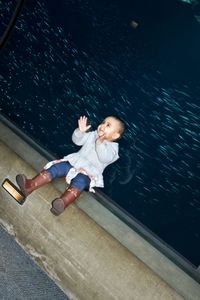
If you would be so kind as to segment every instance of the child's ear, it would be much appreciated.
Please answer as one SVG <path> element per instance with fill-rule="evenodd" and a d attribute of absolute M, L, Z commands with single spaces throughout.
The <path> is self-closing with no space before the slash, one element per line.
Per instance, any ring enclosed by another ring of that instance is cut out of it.
<path fill-rule="evenodd" d="M 120 136 L 121 135 L 117 132 L 116 132 L 114 133 L 113 134 L 113 140 L 117 140 Z"/>

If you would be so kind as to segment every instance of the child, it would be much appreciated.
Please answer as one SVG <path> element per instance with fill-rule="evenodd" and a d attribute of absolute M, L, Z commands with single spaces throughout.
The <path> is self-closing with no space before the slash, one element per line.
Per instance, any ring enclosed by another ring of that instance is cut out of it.
<path fill-rule="evenodd" d="M 35 190 L 58 177 L 66 177 L 66 180 L 69 186 L 61 196 L 52 201 L 52 206 L 50 210 L 53 214 L 57 216 L 63 212 L 67 206 L 77 199 L 83 190 L 88 189 L 94 192 L 93 187 L 103 187 L 103 171 L 108 165 L 114 162 L 119 158 L 118 153 L 118 143 L 114 142 L 122 136 L 125 127 L 123 121 L 114 116 L 108 116 L 98 127 L 96 131 L 86 132 L 92 126 L 87 124 L 87 117 L 81 116 L 78 122 L 78 127 L 74 132 L 72 136 L 72 141 L 77 145 L 82 147 L 78 152 L 67 155 L 62 159 L 50 162 L 45 166 L 41 173 L 32 179 L 27 179 L 25 175 L 19 173 L 16 177 L 16 181 L 24 195 L 26 197 Z"/>

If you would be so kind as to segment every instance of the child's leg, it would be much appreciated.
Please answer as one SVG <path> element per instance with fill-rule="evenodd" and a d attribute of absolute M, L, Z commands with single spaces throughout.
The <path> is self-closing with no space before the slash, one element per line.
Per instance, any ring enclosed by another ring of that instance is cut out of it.
<path fill-rule="evenodd" d="M 51 179 L 53 180 L 58 177 L 64 177 L 68 174 L 69 170 L 73 167 L 72 166 L 69 162 L 65 161 L 67 162 L 62 162 L 54 164 L 49 168 L 46 171 L 51 175 Z"/>
<path fill-rule="evenodd" d="M 26 197 L 30 194 L 35 190 L 47 183 L 48 183 L 51 181 L 51 177 L 49 173 L 47 171 L 43 170 L 40 174 L 36 175 L 35 177 L 31 179 L 27 179 L 27 177 L 26 176 L 22 174 L 18 174 L 16 177 L 16 179 L 17 183 L 25 197 Z"/>
<path fill-rule="evenodd" d="M 68 206 L 78 198 L 83 190 L 89 187 L 90 183 L 90 178 L 87 176 L 81 173 L 79 173 L 76 177 L 72 179 L 71 184 L 66 191 L 62 194 L 60 198 L 56 198 L 56 199 L 52 201 L 52 207 L 50 211 L 55 215 L 57 216 L 63 212 L 67 206 Z"/>
<path fill-rule="evenodd" d="M 45 184 L 50 182 L 57 177 L 64 177 L 72 166 L 67 162 L 63 162 L 52 165 L 48 170 L 43 170 L 42 172 L 31 179 L 27 179 L 25 175 L 19 173 L 16 177 L 17 184 L 18 184 L 21 190 L 26 197 L 34 191 Z"/>

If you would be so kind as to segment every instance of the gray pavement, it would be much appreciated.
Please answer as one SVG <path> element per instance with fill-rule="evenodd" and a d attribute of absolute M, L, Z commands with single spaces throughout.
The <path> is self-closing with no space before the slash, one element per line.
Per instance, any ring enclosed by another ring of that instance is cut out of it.
<path fill-rule="evenodd" d="M 36 264 L 25 252 L 7 232 L 0 225 L 0 299 L 3 300 L 47 300 L 53 299 L 60 300 L 67 300 L 67 297 L 59 288 Z"/>

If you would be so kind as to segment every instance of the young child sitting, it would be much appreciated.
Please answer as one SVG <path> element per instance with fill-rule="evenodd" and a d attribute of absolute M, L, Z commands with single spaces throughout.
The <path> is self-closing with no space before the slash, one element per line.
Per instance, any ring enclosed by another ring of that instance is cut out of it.
<path fill-rule="evenodd" d="M 80 195 L 82 191 L 86 189 L 94 192 L 93 187 L 104 187 L 103 176 L 103 171 L 108 165 L 114 162 L 119 158 L 118 153 L 118 143 L 116 142 L 123 134 L 125 127 L 123 121 L 117 117 L 108 115 L 95 131 L 87 132 L 91 125 L 87 125 L 87 117 L 81 116 L 78 121 L 78 128 L 73 133 L 72 140 L 77 146 L 82 146 L 79 151 L 68 155 L 62 159 L 53 161 L 48 163 L 41 172 L 41 173 L 31 179 L 27 179 L 25 175 L 19 173 L 16 177 L 16 181 L 24 195 L 26 197 L 35 190 L 58 177 L 66 177 L 66 180 L 69 186 L 61 196 L 52 201 L 52 206 L 50 210 L 56 216 L 60 215 L 68 205 L 75 201 Z"/>

